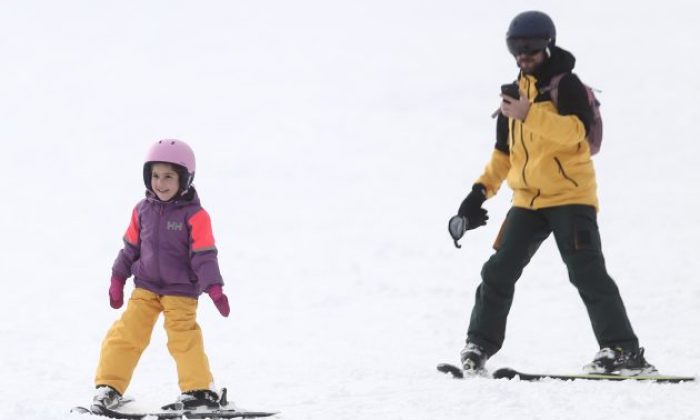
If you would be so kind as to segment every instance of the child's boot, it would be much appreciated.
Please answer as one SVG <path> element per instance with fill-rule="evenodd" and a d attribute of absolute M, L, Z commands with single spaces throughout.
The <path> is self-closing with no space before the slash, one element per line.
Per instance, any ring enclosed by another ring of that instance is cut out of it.
<path fill-rule="evenodd" d="M 207 409 L 217 409 L 221 408 L 219 395 L 215 392 L 207 389 L 208 390 L 195 390 L 183 392 L 178 398 L 176 402 L 162 407 L 166 410 L 184 410 Z"/>
<path fill-rule="evenodd" d="M 91 408 L 90 406 L 91 411 L 96 412 L 100 412 L 100 409 L 103 408 L 112 409 L 117 407 L 121 403 L 122 397 L 120 393 L 110 386 L 104 385 L 98 385 L 96 388 L 96 392 L 93 398 Z"/>

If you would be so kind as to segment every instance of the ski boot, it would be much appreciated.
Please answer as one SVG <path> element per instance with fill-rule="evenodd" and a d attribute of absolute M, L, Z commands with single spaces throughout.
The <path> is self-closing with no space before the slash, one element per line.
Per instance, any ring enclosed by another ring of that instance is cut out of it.
<path fill-rule="evenodd" d="M 644 357 L 644 348 L 640 348 L 635 351 L 627 351 L 618 347 L 613 348 L 607 347 L 602 349 L 595 355 L 594 360 L 583 368 L 584 372 L 592 374 L 617 374 L 634 376 L 643 375 L 653 375 L 658 373 L 657 369 L 646 361 Z"/>
<path fill-rule="evenodd" d="M 220 398 L 218 394 L 211 390 L 206 389 L 204 390 L 195 390 L 183 392 L 178 398 L 176 402 L 163 406 L 162 409 L 167 410 L 215 410 L 227 405 L 225 388 L 222 392 L 222 397 Z"/>
<path fill-rule="evenodd" d="M 489 357 L 489 354 L 480 346 L 471 342 L 467 342 L 466 346 L 460 351 L 460 358 L 465 375 L 485 375 L 486 373 L 485 364 Z"/>
<path fill-rule="evenodd" d="M 104 385 L 98 385 L 89 410 L 95 413 L 101 413 L 103 408 L 114 409 L 120 405 L 122 398 L 120 393 L 110 386 Z"/>

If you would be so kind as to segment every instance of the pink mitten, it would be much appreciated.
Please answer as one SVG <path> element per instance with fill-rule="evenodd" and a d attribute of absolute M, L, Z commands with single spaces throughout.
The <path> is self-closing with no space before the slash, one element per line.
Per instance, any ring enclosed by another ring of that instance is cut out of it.
<path fill-rule="evenodd" d="M 209 288 L 207 292 L 222 316 L 227 317 L 230 312 L 230 308 L 227 296 L 223 292 L 221 285 L 214 285 Z"/>
<path fill-rule="evenodd" d="M 123 304 L 123 290 L 125 283 L 125 279 L 119 277 L 114 274 L 111 279 L 111 282 L 109 290 L 110 306 L 115 309 L 120 308 Z"/>

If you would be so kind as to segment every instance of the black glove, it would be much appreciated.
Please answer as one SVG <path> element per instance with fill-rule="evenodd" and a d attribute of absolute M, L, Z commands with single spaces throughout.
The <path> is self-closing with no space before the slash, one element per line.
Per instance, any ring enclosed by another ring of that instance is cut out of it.
<path fill-rule="evenodd" d="M 472 190 L 462 202 L 458 210 L 458 216 L 465 217 L 467 221 L 466 230 L 471 230 L 484 225 L 489 218 L 486 210 L 481 207 L 486 199 L 486 187 L 482 184 L 474 184 Z"/>

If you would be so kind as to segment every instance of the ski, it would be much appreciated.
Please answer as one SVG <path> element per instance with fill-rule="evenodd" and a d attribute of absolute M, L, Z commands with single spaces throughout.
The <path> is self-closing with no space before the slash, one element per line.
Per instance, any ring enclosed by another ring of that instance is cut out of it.
<path fill-rule="evenodd" d="M 509 368 L 499 368 L 490 375 L 485 372 L 474 375 L 465 375 L 464 371 L 459 367 L 455 365 L 447 363 L 442 363 L 437 365 L 437 370 L 443 373 L 448 374 L 457 379 L 463 379 L 474 376 L 479 377 L 487 377 L 495 379 L 506 379 L 511 380 L 518 379 L 524 381 L 537 381 L 547 379 L 561 380 L 565 381 L 582 380 L 635 381 L 647 381 L 661 383 L 678 383 L 694 381 L 697 378 L 690 376 L 684 376 L 662 375 L 658 374 L 652 375 L 640 375 L 602 374 L 557 374 L 535 373 L 525 373 Z"/>
<path fill-rule="evenodd" d="M 88 414 L 111 419 L 126 420 L 140 420 L 145 418 L 162 420 L 211 419 L 215 420 L 220 419 L 254 418 L 269 417 L 278 414 L 278 412 L 243 411 L 232 409 L 194 410 L 161 411 L 157 412 L 131 413 L 105 408 L 101 408 L 94 410 L 79 406 L 71 409 L 71 413 Z"/>
<path fill-rule="evenodd" d="M 648 375 L 599 374 L 557 374 L 535 373 L 525 373 L 509 368 L 501 368 L 493 372 L 492 377 L 495 379 L 519 379 L 525 381 L 537 381 L 545 379 L 551 379 L 568 381 L 577 380 L 595 380 L 618 381 L 648 381 L 662 383 L 677 383 L 695 381 L 695 377 L 689 376 L 681 376 L 654 374 Z"/>

